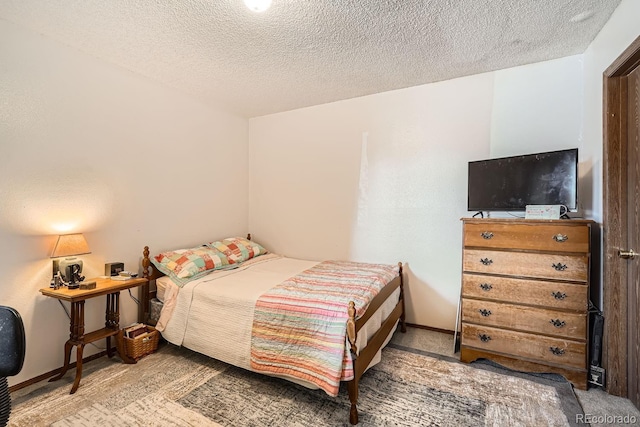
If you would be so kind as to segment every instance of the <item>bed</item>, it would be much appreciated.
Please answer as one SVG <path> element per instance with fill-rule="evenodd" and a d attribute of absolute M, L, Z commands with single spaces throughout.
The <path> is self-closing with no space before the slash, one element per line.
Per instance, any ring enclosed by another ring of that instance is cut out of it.
<path fill-rule="evenodd" d="M 382 350 L 399 324 L 401 332 L 406 332 L 403 287 L 402 263 L 396 266 L 332 261 L 318 262 L 285 257 L 268 253 L 248 236 L 247 239 L 234 238 L 207 244 L 225 253 L 212 262 L 220 267 L 209 271 L 202 271 L 204 264 L 212 264 L 211 260 L 200 262 L 200 267 L 190 280 L 183 281 L 158 261 L 165 253 L 151 257 L 148 246 L 144 248 L 142 262 L 143 276 L 150 280 L 141 291 L 140 317 L 145 323 L 154 324 L 166 340 L 230 364 L 256 372 L 283 378 L 310 388 L 320 388 L 335 397 L 340 382 L 346 382 L 351 405 L 349 419 L 351 424 L 358 424 L 358 383 L 365 371 L 380 360 Z M 243 243 L 255 257 L 233 259 L 236 242 L 244 250 Z M 300 319 L 307 315 L 315 317 L 306 329 Z M 300 341 L 292 341 L 291 334 L 284 338 L 280 331 L 293 331 Z M 168 252 L 174 261 L 184 252 Z M 163 300 L 162 311 L 158 310 L 158 296 Z M 378 282 L 363 287 L 363 280 Z M 330 280 L 333 287 L 327 288 L 323 281 Z M 319 287 L 323 290 L 321 295 L 312 293 Z"/>

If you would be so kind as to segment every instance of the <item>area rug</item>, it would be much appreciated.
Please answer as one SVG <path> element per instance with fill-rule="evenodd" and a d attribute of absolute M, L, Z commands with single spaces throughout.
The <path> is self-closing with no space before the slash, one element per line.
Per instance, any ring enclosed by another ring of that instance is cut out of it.
<path fill-rule="evenodd" d="M 80 388 L 74 395 L 68 395 L 74 372 L 69 373 L 61 380 L 18 391 L 13 396 L 13 408 L 9 425 L 14 426 L 221 426 L 226 427 L 249 426 L 348 426 L 349 401 L 346 387 L 341 388 L 339 396 L 333 398 L 318 390 L 311 390 L 287 381 L 252 373 L 171 345 L 165 345 L 157 353 L 147 356 L 134 365 L 120 364 L 116 359 L 103 358 L 86 364 Z M 490 364 L 463 364 L 453 359 L 391 344 L 384 350 L 383 361 L 368 371 L 360 382 L 359 410 L 361 426 L 497 426 L 507 425 L 530 426 L 571 426 L 582 411 L 570 384 L 562 378 L 516 374 Z"/>

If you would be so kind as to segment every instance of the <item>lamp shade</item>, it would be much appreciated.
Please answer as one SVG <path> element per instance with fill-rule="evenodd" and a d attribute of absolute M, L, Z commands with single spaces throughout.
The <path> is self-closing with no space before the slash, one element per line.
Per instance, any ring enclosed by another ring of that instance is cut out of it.
<path fill-rule="evenodd" d="M 52 252 L 51 258 L 63 257 L 67 257 L 91 253 L 85 238 L 81 233 L 60 235 Z"/>

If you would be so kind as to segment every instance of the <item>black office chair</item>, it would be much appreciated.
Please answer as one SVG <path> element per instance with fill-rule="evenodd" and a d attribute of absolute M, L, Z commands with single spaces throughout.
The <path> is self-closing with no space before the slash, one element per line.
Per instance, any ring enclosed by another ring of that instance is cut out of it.
<path fill-rule="evenodd" d="M 0 306 L 0 426 L 3 427 L 7 425 L 11 410 L 11 399 L 9 394 L 7 377 L 17 375 L 21 370 L 24 362 L 26 345 L 24 327 L 22 320 L 18 312 L 11 307 Z"/>

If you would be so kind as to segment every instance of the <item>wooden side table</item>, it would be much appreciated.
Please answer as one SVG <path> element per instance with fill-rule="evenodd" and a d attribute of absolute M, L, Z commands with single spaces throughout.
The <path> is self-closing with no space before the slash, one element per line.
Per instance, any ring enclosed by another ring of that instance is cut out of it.
<path fill-rule="evenodd" d="M 74 394 L 78 389 L 82 373 L 82 362 L 84 345 L 106 338 L 107 357 L 112 357 L 114 353 L 111 344 L 111 337 L 115 337 L 116 349 L 124 363 L 135 364 L 135 360 L 127 356 L 124 350 L 123 334 L 119 325 L 119 301 L 120 291 L 144 285 L 149 281 L 145 278 L 135 278 L 123 281 L 98 278 L 86 280 L 96 282 L 96 288 L 87 290 L 79 289 L 69 289 L 65 287 L 57 289 L 47 288 L 40 289 L 41 294 L 60 300 L 69 301 L 71 305 L 70 324 L 70 337 L 64 345 L 64 365 L 61 372 L 48 381 L 55 381 L 61 379 L 69 369 L 72 346 L 77 346 L 76 378 L 69 394 Z M 97 297 L 106 295 L 105 327 L 96 331 L 85 334 L 84 325 L 84 304 L 87 299 Z"/>

